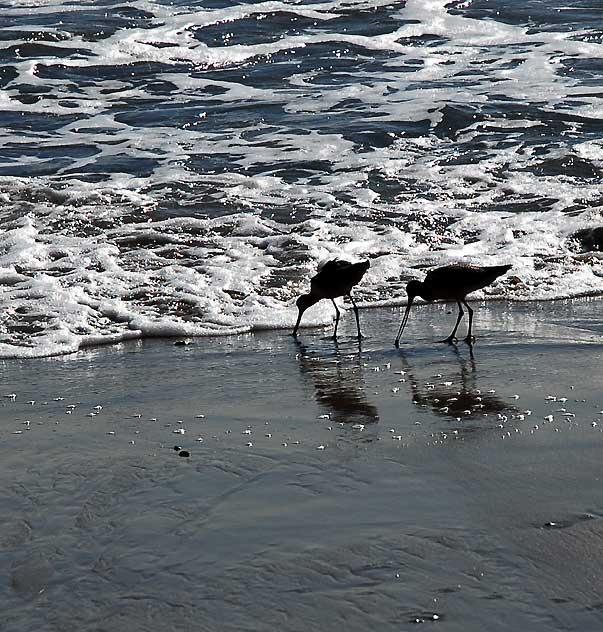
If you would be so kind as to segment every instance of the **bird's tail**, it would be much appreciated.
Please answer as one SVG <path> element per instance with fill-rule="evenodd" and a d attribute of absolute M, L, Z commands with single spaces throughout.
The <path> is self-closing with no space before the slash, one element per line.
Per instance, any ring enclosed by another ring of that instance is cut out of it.
<path fill-rule="evenodd" d="M 490 269 L 495 276 L 495 278 L 501 276 L 507 272 L 512 268 L 512 265 L 508 264 L 504 265 L 496 266 L 491 266 Z"/>
<path fill-rule="evenodd" d="M 508 264 L 503 266 L 488 266 L 487 271 L 488 269 L 488 276 L 491 280 L 490 283 L 496 279 L 509 271 L 513 266 Z"/>

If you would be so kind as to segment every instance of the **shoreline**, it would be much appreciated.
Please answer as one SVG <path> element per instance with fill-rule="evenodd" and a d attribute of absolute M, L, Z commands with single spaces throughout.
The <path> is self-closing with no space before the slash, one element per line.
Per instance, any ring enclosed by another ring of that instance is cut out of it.
<path fill-rule="evenodd" d="M 33 360 L 72 355 L 94 348 L 118 346 L 132 342 L 137 343 L 157 339 L 186 341 L 185 344 L 220 338 L 233 338 L 243 335 L 260 335 L 285 332 L 293 329 L 295 318 L 289 324 L 278 326 L 258 326 L 247 329 L 239 328 L 235 331 L 215 332 L 208 334 L 188 334 L 184 331 L 178 331 L 171 323 L 167 329 L 172 329 L 173 333 L 161 331 L 162 323 L 156 323 L 154 327 L 158 333 L 145 333 L 140 330 L 130 330 L 122 333 L 103 336 L 92 336 L 79 342 L 78 346 L 65 351 L 53 350 L 36 353 L 35 348 L 0 344 L 0 348 L 9 347 L 16 350 L 8 355 L 2 355 L 0 350 L 0 361 L 29 359 Z M 589 295 L 579 298 L 557 299 L 549 301 L 536 300 L 532 301 L 526 300 L 516 301 L 503 298 L 497 298 L 470 302 L 476 312 L 487 310 L 490 305 L 495 309 L 502 305 L 511 310 L 516 307 L 522 313 L 531 308 L 537 313 L 549 311 L 551 316 L 564 312 L 571 317 L 574 311 L 591 302 L 603 301 L 603 295 Z M 358 303 L 362 322 L 362 312 L 390 313 L 394 310 L 407 305 L 406 301 L 400 302 L 393 300 L 368 304 Z M 443 311 L 456 310 L 454 303 L 435 302 L 429 303 L 418 299 L 411 314 L 411 320 L 419 318 L 422 309 Z M 334 319 L 328 323 L 313 321 L 310 314 L 300 325 L 300 336 L 306 331 L 326 330 L 333 325 Z M 347 304 L 338 306 L 342 312 L 342 327 L 353 311 Z M 378 321 L 383 320 L 383 313 L 377 316 Z M 429 312 L 431 321 L 434 316 Z"/>

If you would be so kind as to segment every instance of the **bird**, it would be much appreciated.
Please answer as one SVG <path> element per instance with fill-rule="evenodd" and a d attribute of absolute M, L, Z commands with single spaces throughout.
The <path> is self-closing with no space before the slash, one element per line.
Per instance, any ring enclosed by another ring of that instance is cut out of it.
<path fill-rule="evenodd" d="M 457 320 L 453 330 L 450 335 L 440 342 L 451 344 L 456 342 L 456 333 L 460 322 L 464 315 L 462 304 L 466 307 L 469 314 L 468 334 L 464 340 L 471 345 L 475 340 L 472 331 L 473 311 L 466 302 L 466 296 L 470 293 L 488 286 L 511 269 L 512 265 L 486 266 L 475 266 L 460 264 L 456 264 L 437 268 L 429 272 L 423 282 L 414 280 L 409 282 L 406 287 L 408 302 L 394 345 L 399 348 L 399 341 L 407 322 L 414 299 L 418 296 L 429 302 L 437 300 L 457 302 L 459 309 Z"/>
<path fill-rule="evenodd" d="M 336 311 L 336 318 L 333 339 L 336 339 L 340 313 L 334 299 L 341 296 L 348 296 L 352 303 L 356 319 L 358 334 L 358 339 L 362 338 L 357 305 L 351 295 L 351 289 L 359 283 L 370 266 L 370 261 L 354 263 L 338 259 L 334 259 L 326 262 L 311 280 L 310 292 L 299 297 L 296 302 L 299 312 L 297 321 L 291 335 L 296 336 L 303 313 L 310 307 L 322 299 L 331 299 Z"/>

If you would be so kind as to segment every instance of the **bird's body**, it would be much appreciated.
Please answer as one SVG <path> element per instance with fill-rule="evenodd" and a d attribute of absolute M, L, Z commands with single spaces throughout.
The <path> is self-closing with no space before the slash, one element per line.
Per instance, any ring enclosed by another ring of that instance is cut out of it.
<path fill-rule="evenodd" d="M 399 341 L 408 318 L 411 307 L 415 297 L 419 296 L 427 301 L 453 301 L 457 302 L 459 309 L 456 325 L 449 337 L 441 342 L 453 343 L 458 326 L 464 314 L 462 304 L 466 307 L 469 313 L 469 322 L 468 333 L 465 341 L 469 343 L 473 342 L 472 329 L 473 311 L 466 302 L 466 296 L 470 293 L 488 286 L 501 276 L 511 269 L 512 265 L 492 266 L 474 266 L 459 264 L 437 268 L 429 272 L 423 282 L 412 281 L 407 284 L 408 304 L 395 342 L 395 346 L 399 346 Z"/>
<path fill-rule="evenodd" d="M 342 296 L 349 295 L 353 287 L 358 284 L 370 266 L 370 262 L 366 261 L 357 263 L 351 263 L 342 260 L 334 259 L 325 263 L 311 280 L 311 294 L 323 298 L 333 299 Z"/>
<path fill-rule="evenodd" d="M 295 336 L 305 310 L 320 300 L 329 299 L 333 302 L 336 312 L 336 318 L 335 329 L 333 337 L 336 337 L 340 314 L 334 299 L 341 296 L 348 296 L 352 303 L 356 317 L 359 339 L 361 336 L 358 313 L 358 309 L 351 295 L 352 288 L 358 284 L 370 266 L 370 261 L 355 263 L 334 259 L 325 263 L 311 280 L 310 293 L 300 296 L 297 302 L 299 313 L 293 334 Z"/>

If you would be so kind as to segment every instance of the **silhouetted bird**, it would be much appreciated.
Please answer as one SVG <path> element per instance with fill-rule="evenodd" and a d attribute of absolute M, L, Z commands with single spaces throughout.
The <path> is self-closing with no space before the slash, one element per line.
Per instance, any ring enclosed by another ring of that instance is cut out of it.
<path fill-rule="evenodd" d="M 471 292 L 484 288 L 511 269 L 512 265 L 507 265 L 483 267 L 458 264 L 437 268 L 429 272 L 423 282 L 413 280 L 408 283 L 406 289 L 408 297 L 408 303 L 394 344 L 398 348 L 400 338 L 407 322 L 412 304 L 417 295 L 427 301 L 457 301 L 459 312 L 455 326 L 449 337 L 441 341 L 452 345 L 456 340 L 455 335 L 461 320 L 464 314 L 462 304 L 467 308 L 469 315 L 469 323 L 467 336 L 464 340 L 470 344 L 475 340 L 472 334 L 473 311 L 466 302 L 465 297 Z"/>
<path fill-rule="evenodd" d="M 357 323 L 358 337 L 362 337 L 359 320 L 358 309 L 350 293 L 352 288 L 358 284 L 370 266 L 370 261 L 355 263 L 334 259 L 325 263 L 311 280 L 311 287 L 310 292 L 299 297 L 297 303 L 299 314 L 292 335 L 296 336 L 303 313 L 310 307 L 322 299 L 331 299 L 336 311 L 336 319 L 333 339 L 337 337 L 337 330 L 340 317 L 340 313 L 334 299 L 341 296 L 348 296 L 352 303 Z"/>

